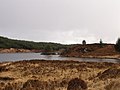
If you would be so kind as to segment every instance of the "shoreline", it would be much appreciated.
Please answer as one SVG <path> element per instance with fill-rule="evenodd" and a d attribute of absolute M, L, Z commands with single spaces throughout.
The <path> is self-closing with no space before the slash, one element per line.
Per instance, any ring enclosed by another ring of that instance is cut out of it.
<path fill-rule="evenodd" d="M 36 53 L 42 52 L 40 51 L 42 50 L 38 50 L 32 49 L 33 50 L 25 49 L 18 49 L 12 48 L 6 49 L 0 48 L 0 53 L 33 53 L 31 52 Z"/>
<path fill-rule="evenodd" d="M 120 55 L 107 56 L 93 56 L 89 55 L 91 56 L 80 56 L 82 57 L 76 56 L 60 56 L 63 57 L 67 57 L 80 58 L 87 58 L 90 59 L 88 58 L 93 59 L 116 59 L 120 60 Z"/>
<path fill-rule="evenodd" d="M 115 55 L 111 56 L 84 56 L 81 58 L 89 58 L 102 59 L 116 59 L 120 60 L 120 55 Z"/>

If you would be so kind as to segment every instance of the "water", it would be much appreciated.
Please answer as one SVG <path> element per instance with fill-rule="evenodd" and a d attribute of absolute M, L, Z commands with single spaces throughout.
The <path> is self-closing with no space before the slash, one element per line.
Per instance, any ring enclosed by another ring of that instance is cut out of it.
<path fill-rule="evenodd" d="M 33 60 L 37 59 L 50 60 L 69 60 L 80 61 L 83 62 L 81 61 L 88 62 L 109 62 L 116 63 L 120 63 L 120 60 L 116 59 L 99 59 L 85 58 L 81 58 L 67 57 L 61 57 L 58 55 L 41 55 L 41 53 L 2 53 L 4 54 L 0 54 L 0 62 L 13 61 L 27 60 L 31 60 L 35 59 Z"/>

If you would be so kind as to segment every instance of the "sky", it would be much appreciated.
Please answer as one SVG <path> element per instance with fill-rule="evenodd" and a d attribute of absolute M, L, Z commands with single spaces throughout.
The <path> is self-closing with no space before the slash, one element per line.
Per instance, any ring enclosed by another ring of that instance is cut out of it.
<path fill-rule="evenodd" d="M 65 44 L 78 44 L 82 43 L 82 40 L 86 40 L 87 43 L 99 43 L 99 42 L 101 38 L 103 42 L 108 43 L 115 43 L 120 35 L 120 0 L 0 0 L 0 35 L 3 36 L 15 39 L 25 40 L 41 42 L 53 42 Z"/>

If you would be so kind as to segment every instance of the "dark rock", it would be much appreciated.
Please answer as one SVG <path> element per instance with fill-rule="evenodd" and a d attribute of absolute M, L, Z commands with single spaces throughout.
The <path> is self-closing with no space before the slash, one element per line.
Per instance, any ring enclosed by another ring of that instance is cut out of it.
<path fill-rule="evenodd" d="M 41 55 L 58 55 L 54 52 L 42 52 Z"/>
<path fill-rule="evenodd" d="M 87 85 L 83 80 L 76 78 L 74 79 L 73 79 L 69 81 L 67 90 L 86 90 L 87 89 Z"/>

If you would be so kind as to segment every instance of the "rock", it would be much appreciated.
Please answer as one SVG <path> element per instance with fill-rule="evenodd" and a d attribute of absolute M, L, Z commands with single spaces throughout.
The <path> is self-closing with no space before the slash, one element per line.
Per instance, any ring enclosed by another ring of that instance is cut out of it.
<path fill-rule="evenodd" d="M 83 80 L 76 78 L 74 79 L 73 79 L 69 81 L 67 90 L 87 90 L 87 85 Z"/>

